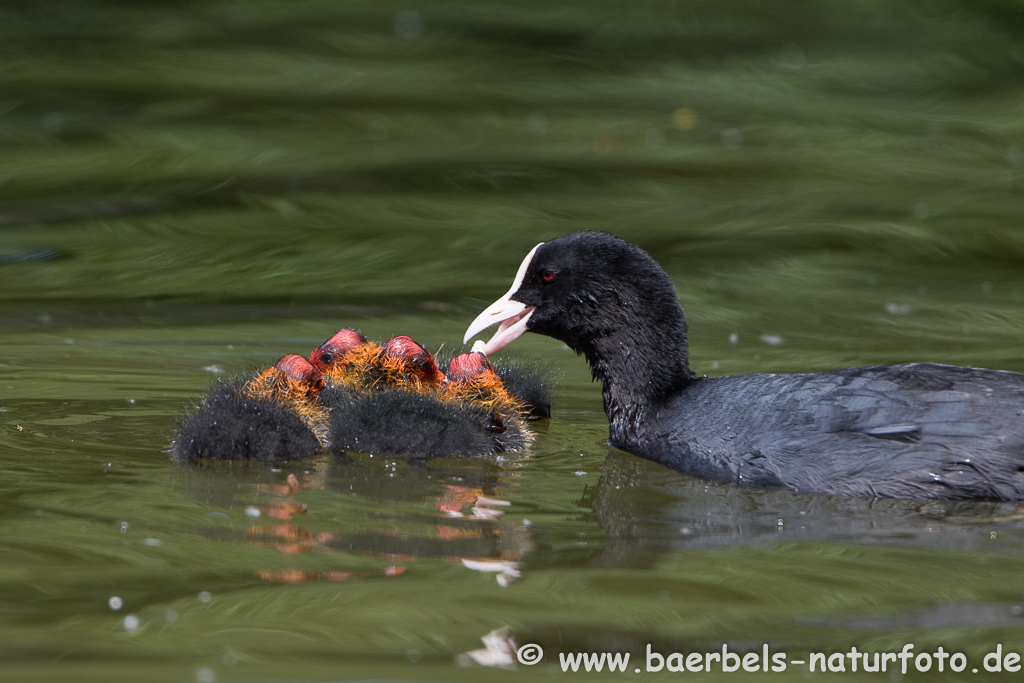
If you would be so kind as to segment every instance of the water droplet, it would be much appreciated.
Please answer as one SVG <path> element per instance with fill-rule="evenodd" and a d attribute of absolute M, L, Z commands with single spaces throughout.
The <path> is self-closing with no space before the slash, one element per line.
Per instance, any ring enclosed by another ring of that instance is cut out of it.
<path fill-rule="evenodd" d="M 665 146 L 666 138 L 664 133 L 659 128 L 651 128 L 646 131 L 644 137 L 646 146 L 651 149 L 660 149 Z"/>
<path fill-rule="evenodd" d="M 527 128 L 534 133 L 542 134 L 546 132 L 548 128 L 548 120 L 545 114 L 540 111 L 531 112 L 527 117 Z"/>
<path fill-rule="evenodd" d="M 1008 148 L 1006 156 L 1007 160 L 1012 166 L 1019 167 L 1024 165 L 1024 150 L 1018 145 L 1012 145 Z"/>
<path fill-rule="evenodd" d="M 412 40 L 421 36 L 423 32 L 424 24 L 422 16 L 417 12 L 413 10 L 404 10 L 399 12 L 394 16 L 393 23 L 393 27 L 396 34 L 403 39 Z"/>
<path fill-rule="evenodd" d="M 913 307 L 907 304 L 886 303 L 885 308 L 887 312 L 892 315 L 908 315 L 913 311 Z"/>
<path fill-rule="evenodd" d="M 789 43 L 782 46 L 779 52 L 779 63 L 785 68 L 796 70 L 801 70 L 805 63 L 805 54 L 801 47 L 793 43 Z"/>
<path fill-rule="evenodd" d="M 695 111 L 689 107 L 681 107 L 674 110 L 672 114 L 672 125 L 679 130 L 688 131 L 696 127 L 697 121 L 697 116 Z"/>
<path fill-rule="evenodd" d="M 741 148 L 743 144 L 743 136 L 741 131 L 735 128 L 728 128 L 723 131 L 721 135 L 723 145 L 726 149 L 733 150 L 737 150 Z"/>
<path fill-rule="evenodd" d="M 386 124 L 380 121 L 372 121 L 368 127 L 367 134 L 370 139 L 375 140 L 384 140 L 388 138 L 389 134 Z"/>
<path fill-rule="evenodd" d="M 57 134 L 63 131 L 65 127 L 65 121 L 63 116 L 56 112 L 52 112 L 45 115 L 42 120 L 42 127 L 48 132 L 52 134 Z"/>

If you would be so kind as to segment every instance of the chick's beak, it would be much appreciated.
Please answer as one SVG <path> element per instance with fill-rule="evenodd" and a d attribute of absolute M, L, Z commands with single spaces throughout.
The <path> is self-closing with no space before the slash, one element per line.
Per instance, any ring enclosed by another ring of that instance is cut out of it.
<path fill-rule="evenodd" d="M 486 308 L 469 326 L 464 338 L 464 344 L 488 327 L 500 323 L 498 330 L 486 344 L 477 343 L 473 348 L 474 351 L 480 351 L 487 355 L 494 353 L 513 341 L 526 331 L 528 322 L 535 308 L 510 299 L 519 290 L 531 261 L 541 243 L 535 246 L 527 255 L 518 270 L 514 282 L 506 294 Z"/>

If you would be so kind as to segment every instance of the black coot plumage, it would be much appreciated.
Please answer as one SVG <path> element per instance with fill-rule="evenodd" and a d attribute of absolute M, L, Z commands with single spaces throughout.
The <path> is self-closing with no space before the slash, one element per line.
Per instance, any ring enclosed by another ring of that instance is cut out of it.
<path fill-rule="evenodd" d="M 260 372 L 250 378 L 238 378 L 217 383 L 196 408 L 181 420 L 171 450 L 181 460 L 205 458 L 260 461 L 270 463 L 312 456 L 323 449 L 318 433 L 326 429 L 326 418 L 316 404 L 316 398 L 323 384 L 322 376 L 302 356 L 290 355 L 284 357 L 273 367 Z"/>
<path fill-rule="evenodd" d="M 525 258 L 508 293 L 485 310 L 468 328 L 466 340 L 495 323 L 501 327 L 482 350 L 492 354 L 527 330 L 554 337 L 586 357 L 595 378 L 601 380 L 613 445 L 693 476 L 725 483 L 755 486 L 783 486 L 798 492 L 906 498 L 985 498 L 1024 499 L 1024 375 L 1005 371 L 965 368 L 926 363 L 852 368 L 809 374 L 756 374 L 709 378 L 697 377 L 688 366 L 687 323 L 670 278 L 645 251 L 610 235 L 584 231 L 538 245 Z"/>
<path fill-rule="evenodd" d="M 442 401 L 438 397 L 399 389 L 388 389 L 375 394 L 363 395 L 351 393 L 331 392 L 324 395 L 332 412 L 331 428 L 329 435 L 332 448 L 338 451 L 352 451 L 376 453 L 398 458 L 424 458 L 442 456 L 471 456 L 495 452 L 495 446 L 485 426 L 485 416 L 459 405 Z"/>

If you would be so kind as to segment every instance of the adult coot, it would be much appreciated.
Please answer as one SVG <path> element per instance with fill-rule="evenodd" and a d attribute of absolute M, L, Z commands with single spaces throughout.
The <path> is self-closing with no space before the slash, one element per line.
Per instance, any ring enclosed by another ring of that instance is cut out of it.
<path fill-rule="evenodd" d="M 798 492 L 906 498 L 1024 498 L 1024 374 L 923 363 L 850 368 L 811 374 L 752 374 L 713 378 L 697 377 L 688 366 L 687 324 L 670 278 L 646 252 L 609 234 L 583 231 L 538 245 L 525 258 L 508 293 L 482 312 L 467 329 L 466 341 L 494 323 L 501 326 L 482 351 L 492 354 L 528 330 L 553 337 L 586 357 L 595 378 L 601 380 L 612 445 L 687 474 L 723 483 L 753 486 L 783 486 Z"/>

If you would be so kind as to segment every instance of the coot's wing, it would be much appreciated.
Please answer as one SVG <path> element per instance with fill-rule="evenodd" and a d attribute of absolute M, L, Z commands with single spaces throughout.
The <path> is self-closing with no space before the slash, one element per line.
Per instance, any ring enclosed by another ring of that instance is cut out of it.
<path fill-rule="evenodd" d="M 909 498 L 1024 498 L 1024 378 L 1021 374 L 929 364 L 853 368 L 805 375 L 749 375 L 713 379 L 671 405 L 675 427 L 662 434 L 662 448 L 675 449 L 682 457 L 671 467 L 713 479 L 751 485 L 783 485 L 796 491 Z"/>

